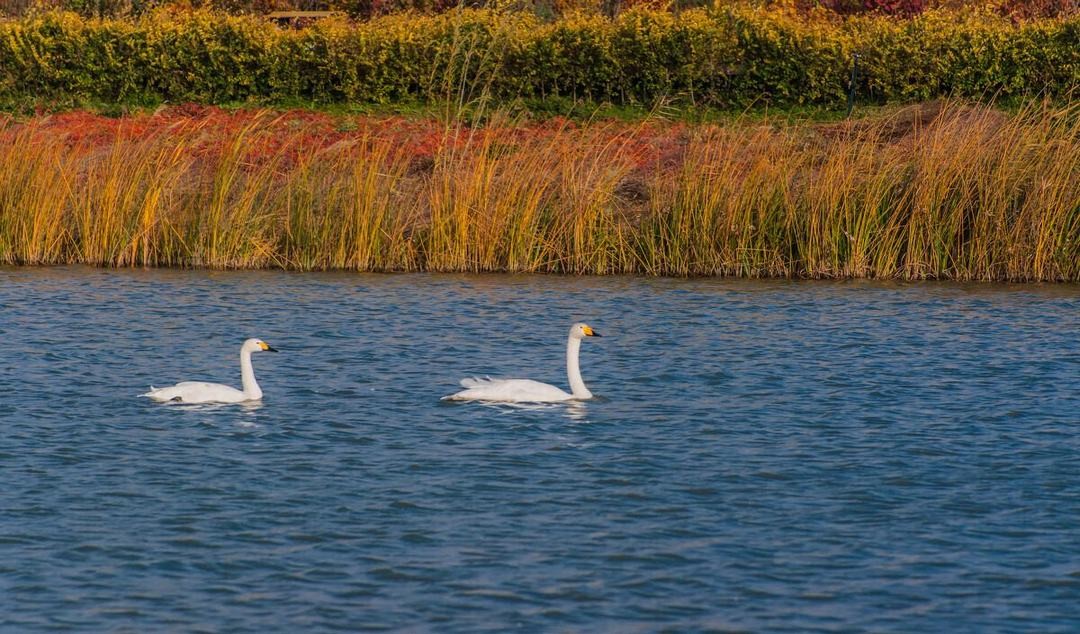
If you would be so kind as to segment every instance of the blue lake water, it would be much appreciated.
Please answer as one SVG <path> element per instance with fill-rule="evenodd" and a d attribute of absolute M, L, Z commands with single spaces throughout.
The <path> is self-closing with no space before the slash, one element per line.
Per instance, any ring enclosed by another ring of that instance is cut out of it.
<path fill-rule="evenodd" d="M 1080 615 L 1080 287 L 593 278 L 126 271 L 0 268 L 0 630 L 272 632 L 386 630 L 454 632 L 523 630 L 588 631 L 1078 631 Z M 596 401 L 529 409 L 440 402 L 467 375 L 527 377 L 566 387 L 564 351 L 568 326 L 584 319 L 605 336 L 582 345 L 582 370 Z M 238 347 L 255 335 L 282 350 L 253 359 L 266 398 L 258 407 L 158 405 L 136 397 L 149 386 L 197 378 L 239 385 Z"/>

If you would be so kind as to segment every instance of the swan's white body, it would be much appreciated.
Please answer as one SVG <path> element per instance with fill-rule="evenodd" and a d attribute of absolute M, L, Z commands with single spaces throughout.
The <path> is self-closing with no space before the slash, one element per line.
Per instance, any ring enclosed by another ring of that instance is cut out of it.
<path fill-rule="evenodd" d="M 461 380 L 460 385 L 466 389 L 447 397 L 448 400 L 480 400 L 506 402 L 554 402 L 572 400 L 576 398 L 591 399 L 591 393 L 577 397 L 553 385 L 527 379 L 498 379 L 473 377 Z"/>
<path fill-rule="evenodd" d="M 251 353 L 262 351 L 278 352 L 260 339 L 247 339 L 242 346 L 240 353 L 242 384 L 243 389 L 239 390 L 230 386 L 215 383 L 191 381 L 181 382 L 173 386 L 161 388 L 151 387 L 150 391 L 140 395 L 159 402 L 202 403 L 237 403 L 262 399 L 263 393 L 255 378 L 251 360 Z"/>
<path fill-rule="evenodd" d="M 521 379 L 465 378 L 460 383 L 465 389 L 443 398 L 445 400 L 474 400 L 494 402 L 540 403 L 590 399 L 593 395 L 586 387 L 582 378 L 579 365 L 579 356 L 581 340 L 587 336 L 601 336 L 586 325 L 578 323 L 571 327 L 567 344 L 567 374 L 571 390 L 570 394 L 555 386 L 533 380 Z"/>

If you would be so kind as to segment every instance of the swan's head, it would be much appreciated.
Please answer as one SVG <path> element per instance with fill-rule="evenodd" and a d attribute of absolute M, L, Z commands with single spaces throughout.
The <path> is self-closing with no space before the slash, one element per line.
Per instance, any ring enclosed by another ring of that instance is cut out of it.
<path fill-rule="evenodd" d="M 570 330 L 570 338 L 581 339 L 587 337 L 600 337 L 601 335 L 586 324 L 582 323 L 575 323 Z"/>
<path fill-rule="evenodd" d="M 242 347 L 242 350 L 252 352 L 259 352 L 264 351 L 277 352 L 279 351 L 260 339 L 256 338 L 246 339 Z"/>

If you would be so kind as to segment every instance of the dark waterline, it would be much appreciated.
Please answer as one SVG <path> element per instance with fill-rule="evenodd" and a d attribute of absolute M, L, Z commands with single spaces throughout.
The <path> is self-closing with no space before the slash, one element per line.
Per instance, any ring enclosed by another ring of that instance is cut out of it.
<path fill-rule="evenodd" d="M 0 629 L 7 631 L 483 631 L 828 630 L 1070 632 L 1080 629 L 1080 286 L 639 279 L 614 277 L 371 275 L 262 272 L 112 271 L 64 268 L 0 270 Z M 598 399 L 584 404 L 515 408 L 439 402 L 470 374 L 528 377 L 565 387 L 565 332 L 575 320 L 586 320 L 606 336 L 582 346 L 582 374 Z M 199 378 L 238 385 L 237 348 L 249 336 L 263 337 L 283 354 L 255 356 L 256 373 L 267 397 L 259 407 L 162 406 L 135 397 L 149 386 Z"/>

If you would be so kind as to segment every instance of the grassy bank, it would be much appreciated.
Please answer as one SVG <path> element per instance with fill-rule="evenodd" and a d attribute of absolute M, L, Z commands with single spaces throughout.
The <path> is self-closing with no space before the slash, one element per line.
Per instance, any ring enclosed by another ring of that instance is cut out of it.
<path fill-rule="evenodd" d="M 275 113 L 190 107 L 118 120 L 80 113 L 4 123 L 0 131 L 0 261 L 19 264 L 84 263 L 118 266 L 266 267 L 379 271 L 489 271 L 990 280 L 1080 280 L 1080 110 L 1033 104 L 1017 113 L 937 103 L 870 120 L 828 124 L 773 125 L 762 121 L 690 127 L 666 123 L 578 125 L 558 120 L 536 125 L 495 120 L 479 129 L 419 120 L 340 117 L 304 112 Z"/>
<path fill-rule="evenodd" d="M 767 105 L 785 107 L 811 105 L 837 109 L 845 106 L 853 59 L 860 56 L 856 85 L 860 103 L 903 103 L 943 96 L 979 98 L 1051 95 L 1064 100 L 1080 82 L 1080 15 L 1017 22 L 987 10 L 931 11 L 907 20 L 875 15 L 829 20 L 755 6 L 719 4 L 676 14 L 635 8 L 612 19 L 580 13 L 545 22 L 532 14 L 468 9 L 437 16 L 392 15 L 361 23 L 327 20 L 303 30 L 280 29 L 254 17 L 229 16 L 202 11 L 183 13 L 155 12 L 136 20 L 89 20 L 72 13 L 53 13 L 0 21 L 0 103 L 17 104 L 31 101 L 129 103 L 177 102 L 279 104 L 298 101 L 325 104 L 373 104 L 488 99 L 499 103 L 556 98 L 597 103 L 653 105 L 663 100 L 728 109 Z"/>

